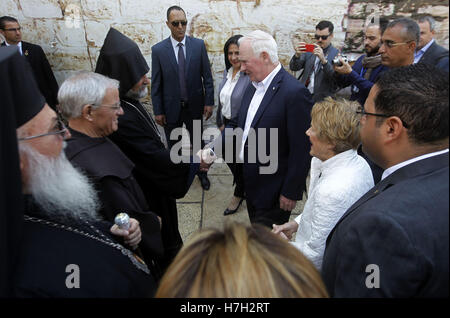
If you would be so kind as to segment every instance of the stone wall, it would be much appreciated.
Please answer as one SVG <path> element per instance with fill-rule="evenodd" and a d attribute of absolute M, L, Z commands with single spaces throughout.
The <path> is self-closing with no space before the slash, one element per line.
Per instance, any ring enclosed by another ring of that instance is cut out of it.
<path fill-rule="evenodd" d="M 223 44 L 232 34 L 244 34 L 255 29 L 261 29 L 273 35 L 279 46 L 279 55 L 282 63 L 286 68 L 293 53 L 293 44 L 300 40 L 312 42 L 314 33 L 314 27 L 321 19 L 331 20 L 335 26 L 334 45 L 349 52 L 361 52 L 359 32 L 369 18 L 375 14 L 383 14 L 391 18 L 402 16 L 416 16 L 422 13 L 432 14 L 438 22 L 438 42 L 447 47 L 449 43 L 448 1 L 430 0 L 411 1 L 407 0 L 393 0 L 389 1 L 375 0 L 364 1 L 354 0 L 185 0 L 178 1 L 169 0 L 0 0 L 0 15 L 8 15 L 17 17 L 23 28 L 23 39 L 41 45 L 46 53 L 59 83 L 76 70 L 94 70 L 97 57 L 109 27 L 116 28 L 137 42 L 151 66 L 151 46 L 169 36 L 170 32 L 165 24 L 167 8 L 172 5 L 179 5 L 185 9 L 188 21 L 188 34 L 204 39 L 206 44 L 213 72 L 216 88 L 224 67 Z"/>

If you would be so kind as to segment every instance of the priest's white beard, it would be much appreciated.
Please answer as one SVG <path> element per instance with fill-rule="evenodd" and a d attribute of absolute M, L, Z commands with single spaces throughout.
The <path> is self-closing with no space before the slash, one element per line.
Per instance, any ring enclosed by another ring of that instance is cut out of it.
<path fill-rule="evenodd" d="M 132 99 L 140 101 L 139 100 L 147 96 L 148 94 L 148 90 L 147 86 L 142 86 L 140 90 L 136 92 L 130 89 L 126 94 L 126 96 Z"/>
<path fill-rule="evenodd" d="M 100 219 L 96 211 L 100 208 L 100 203 L 95 190 L 88 178 L 75 168 L 66 157 L 64 151 L 56 158 L 50 158 L 41 154 L 30 146 L 22 143 L 19 146 L 21 154 L 26 156 L 28 163 L 28 168 L 29 180 L 25 190 L 32 195 L 37 204 L 43 209 L 48 216 L 55 220 L 78 219 L 80 217 L 86 220 L 96 220 Z"/>

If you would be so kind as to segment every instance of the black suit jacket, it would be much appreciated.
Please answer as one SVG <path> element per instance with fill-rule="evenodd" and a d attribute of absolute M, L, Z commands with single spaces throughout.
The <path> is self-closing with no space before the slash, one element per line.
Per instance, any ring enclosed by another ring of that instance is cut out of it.
<path fill-rule="evenodd" d="M 426 51 L 422 57 L 419 61 L 419 63 L 424 63 L 432 65 L 447 72 L 449 72 L 449 51 L 441 46 L 434 42 Z"/>
<path fill-rule="evenodd" d="M 329 235 L 323 261 L 322 276 L 331 296 L 338 297 L 448 297 L 449 289 L 449 154 L 447 153 L 415 162 L 396 171 L 379 183 L 352 206 L 343 216 Z M 375 282 L 370 275 L 376 272 L 366 266 L 374 263 L 379 269 L 379 288 L 368 288 L 365 282 Z"/>
<path fill-rule="evenodd" d="M 310 127 L 310 114 L 313 103 L 311 95 L 305 87 L 282 67 L 273 79 L 260 105 L 251 125 L 256 134 L 256 145 L 249 143 L 248 137 L 245 145 L 243 170 L 245 187 L 247 199 L 256 209 L 271 209 L 278 204 L 280 194 L 292 200 L 301 200 L 306 184 L 306 179 L 310 164 L 310 142 L 304 132 Z M 250 84 L 244 94 L 239 114 L 238 121 L 231 120 L 227 127 L 244 129 L 249 106 L 255 92 L 255 87 Z M 259 148 L 262 144 L 263 138 L 265 137 L 265 154 L 276 153 L 277 159 L 276 172 L 269 174 L 262 173 L 261 168 L 266 169 L 275 162 L 264 162 L 256 154 L 256 163 L 249 160 L 249 151 L 259 153 Z M 277 131 L 276 145 L 270 143 L 270 134 L 275 137 L 271 128 Z M 225 144 L 227 132 L 222 133 L 222 143 Z M 239 146 L 242 140 L 238 140 Z M 259 130 L 264 127 L 265 131 Z"/>
<path fill-rule="evenodd" d="M 38 45 L 22 41 L 22 49 L 23 55 L 29 63 L 31 67 L 40 91 L 51 108 L 56 109 L 57 101 L 57 94 L 59 88 L 53 73 L 50 65 L 42 48 Z M 3 41 L 2 46 L 7 46 Z"/>

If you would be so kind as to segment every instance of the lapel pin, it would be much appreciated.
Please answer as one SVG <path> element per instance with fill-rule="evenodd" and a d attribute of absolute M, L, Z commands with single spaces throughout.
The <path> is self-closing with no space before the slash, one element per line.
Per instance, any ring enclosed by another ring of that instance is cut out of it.
<path fill-rule="evenodd" d="M 25 50 L 25 51 L 24 55 L 27 56 L 28 56 L 28 50 Z"/>

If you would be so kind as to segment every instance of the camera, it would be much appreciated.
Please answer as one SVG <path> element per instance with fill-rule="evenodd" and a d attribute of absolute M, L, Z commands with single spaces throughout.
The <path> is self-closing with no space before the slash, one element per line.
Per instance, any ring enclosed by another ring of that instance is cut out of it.
<path fill-rule="evenodd" d="M 337 55 L 333 60 L 332 62 L 334 64 L 332 65 L 341 66 L 344 64 L 340 61 L 342 59 L 343 61 L 348 62 L 348 60 L 347 56 L 343 55 Z"/>

